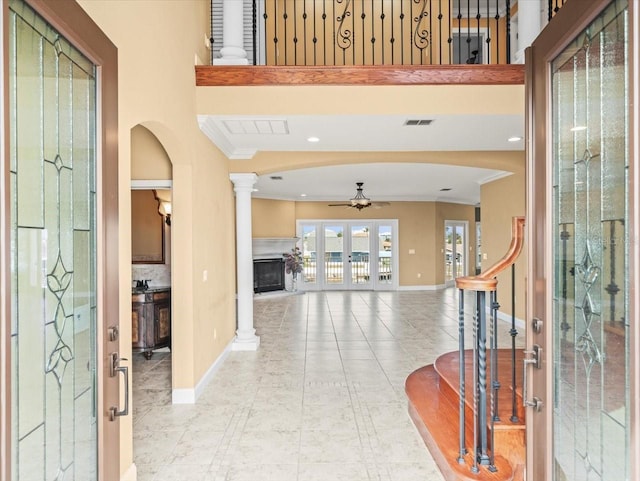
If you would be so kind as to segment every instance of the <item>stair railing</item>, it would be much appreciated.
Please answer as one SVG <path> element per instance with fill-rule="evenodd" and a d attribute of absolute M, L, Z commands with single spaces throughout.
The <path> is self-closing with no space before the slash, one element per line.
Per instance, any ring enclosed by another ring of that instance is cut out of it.
<path fill-rule="evenodd" d="M 487 466 L 489 471 L 496 472 L 495 462 L 494 423 L 500 420 L 498 416 L 498 392 L 501 386 L 498 381 L 497 338 L 497 321 L 499 305 L 497 301 L 497 275 L 511 266 L 512 276 L 512 323 L 511 327 L 512 409 L 511 421 L 517 421 L 515 366 L 515 352 L 517 331 L 515 327 L 515 296 L 514 265 L 523 248 L 525 217 L 513 217 L 512 222 L 512 236 L 509 248 L 503 258 L 479 275 L 456 278 L 456 286 L 459 291 L 459 390 L 460 394 L 459 407 L 459 447 L 458 462 L 465 465 L 467 452 L 465 434 L 466 401 L 465 372 L 466 367 L 465 352 L 465 328 L 464 295 L 466 290 L 475 291 L 475 306 L 473 320 L 473 454 L 471 472 L 478 473 L 481 466 Z M 487 293 L 489 293 L 489 351 L 490 355 L 489 372 L 489 386 L 490 392 L 489 417 L 487 413 Z M 487 439 L 489 430 L 492 439 Z"/>

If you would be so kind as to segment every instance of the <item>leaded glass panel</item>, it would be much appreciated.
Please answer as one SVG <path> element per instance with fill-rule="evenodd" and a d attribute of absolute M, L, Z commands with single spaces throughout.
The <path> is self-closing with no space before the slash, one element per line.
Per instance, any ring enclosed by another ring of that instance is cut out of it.
<path fill-rule="evenodd" d="M 96 358 L 96 208 L 95 194 L 96 87 L 94 66 L 25 3 L 11 0 L 9 23 L 10 39 L 9 80 L 10 84 L 11 158 L 12 274 L 12 409 L 14 413 L 12 431 L 12 477 L 14 481 L 89 481 L 97 479 Z"/>
<path fill-rule="evenodd" d="M 627 261 L 628 257 L 627 206 L 628 125 L 626 52 L 627 48 L 627 4 L 625 0 L 616 0 L 552 63 L 553 161 L 553 252 L 554 404 L 553 408 L 554 454 L 554 481 L 616 481 L 629 479 L 629 335 Z"/>

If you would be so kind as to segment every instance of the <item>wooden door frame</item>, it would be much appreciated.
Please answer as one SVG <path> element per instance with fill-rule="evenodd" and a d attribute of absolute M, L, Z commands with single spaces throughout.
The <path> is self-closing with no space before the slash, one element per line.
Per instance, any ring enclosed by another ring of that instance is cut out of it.
<path fill-rule="evenodd" d="M 553 452 L 552 409 L 553 405 L 552 310 L 551 282 L 553 275 L 553 261 L 548 253 L 552 253 L 551 199 L 552 189 L 550 180 L 549 161 L 553 156 L 546 137 L 552 125 L 550 107 L 550 62 L 610 4 L 610 0 L 593 0 L 584 3 L 575 0 L 566 3 L 526 52 L 526 85 L 527 179 L 527 254 L 529 261 L 527 279 L 527 327 L 526 346 L 529 351 L 535 343 L 547 348 L 543 355 L 542 369 L 529 371 L 528 388 L 529 397 L 536 395 L 544 401 L 544 408 L 537 414 L 530 409 L 527 414 L 526 435 L 527 456 L 526 469 L 528 480 L 551 481 L 553 477 Z M 630 107 L 629 234 L 631 245 L 629 249 L 629 319 L 637 320 L 640 313 L 640 301 L 638 291 L 640 287 L 640 164 L 638 160 L 640 153 L 640 135 L 632 135 L 640 124 L 639 89 L 640 49 L 633 48 L 640 40 L 640 8 L 634 0 L 629 0 Z M 630 329 L 630 400 L 640 399 L 640 326 L 632 321 Z M 630 431 L 632 435 L 630 449 L 631 470 L 630 479 L 640 479 L 640 405 L 636 402 L 630 402 Z M 534 332 L 530 324 L 533 318 L 543 319 L 544 327 L 539 335 Z"/>
<path fill-rule="evenodd" d="M 118 351 L 119 341 L 109 341 L 105 333 L 109 327 L 119 323 L 118 159 L 117 88 L 118 84 L 117 51 L 115 46 L 75 0 L 23 0 L 30 6 L 72 44 L 97 66 L 97 131 L 97 180 L 99 192 L 97 211 L 98 274 L 98 407 L 104 412 L 98 418 L 98 480 L 112 480 L 120 479 L 119 442 L 119 422 L 104 422 L 108 402 L 118 404 L 117 391 L 115 400 L 102 398 L 107 384 L 115 381 L 109 378 L 105 359 L 108 353 Z M 0 132 L 3 148 L 0 154 L 0 182 L 3 194 L 0 200 L 0 288 L 4 294 L 10 292 L 10 263 L 11 245 L 10 241 L 9 150 L 7 143 L 9 128 L 8 97 L 8 2 L 3 0 L 1 14 L 0 82 L 2 111 L 2 125 Z M 3 295 L 0 307 L 0 372 L 0 479 L 11 479 L 11 361 L 10 356 L 11 296 Z"/>

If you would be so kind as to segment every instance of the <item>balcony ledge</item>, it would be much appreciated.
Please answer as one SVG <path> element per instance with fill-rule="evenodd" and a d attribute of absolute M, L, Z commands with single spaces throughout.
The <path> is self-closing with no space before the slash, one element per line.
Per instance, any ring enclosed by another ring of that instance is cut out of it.
<path fill-rule="evenodd" d="M 517 64 L 507 65 L 443 65 L 407 66 L 399 65 L 364 66 L 195 66 L 196 86 L 256 86 L 279 85 L 435 85 L 524 85 L 524 65 Z"/>

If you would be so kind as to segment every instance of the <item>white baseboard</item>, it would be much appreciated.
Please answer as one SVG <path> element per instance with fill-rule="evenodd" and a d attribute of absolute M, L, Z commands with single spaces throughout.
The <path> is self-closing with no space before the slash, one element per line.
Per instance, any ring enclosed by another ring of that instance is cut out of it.
<path fill-rule="evenodd" d="M 498 311 L 498 319 L 502 321 L 507 322 L 510 324 L 512 320 L 512 318 L 511 314 L 508 314 L 501 311 Z M 515 326 L 523 331 L 526 327 L 525 321 L 516 317 L 515 320 Z"/>
<path fill-rule="evenodd" d="M 235 336 L 228 344 L 217 359 L 212 364 L 193 389 L 172 389 L 172 404 L 194 404 L 201 394 L 204 389 L 209 383 L 214 375 L 221 366 L 224 361 L 231 351 Z"/>
<path fill-rule="evenodd" d="M 432 291 L 445 289 L 447 285 L 441 284 L 439 285 L 425 285 L 403 286 L 399 286 L 398 289 L 400 291 Z"/>
<path fill-rule="evenodd" d="M 122 476 L 121 475 L 120 481 L 136 481 L 137 479 L 137 468 L 135 464 L 136 463 L 132 463 L 129 467 Z"/>

